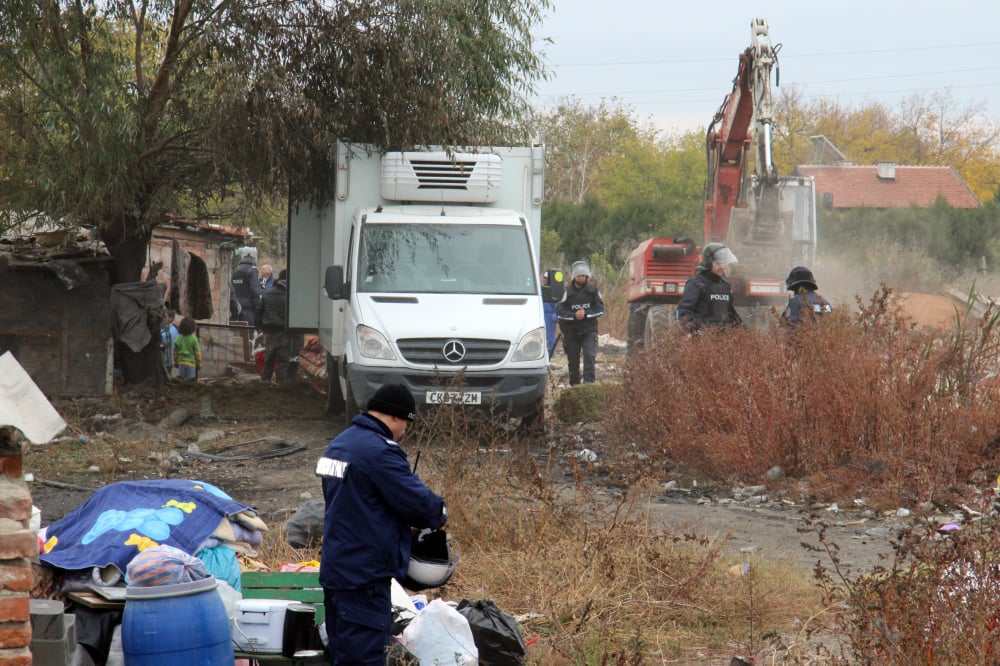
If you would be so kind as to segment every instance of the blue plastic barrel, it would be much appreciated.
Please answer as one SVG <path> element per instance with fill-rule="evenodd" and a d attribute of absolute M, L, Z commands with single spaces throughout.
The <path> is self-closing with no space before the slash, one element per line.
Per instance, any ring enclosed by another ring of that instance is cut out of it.
<path fill-rule="evenodd" d="M 126 666 L 231 666 L 234 662 L 229 619 L 224 605 L 216 590 L 216 579 L 211 577 L 195 581 L 169 585 L 142 587 L 127 587 L 125 596 L 126 600 L 122 623 L 122 645 Z"/>

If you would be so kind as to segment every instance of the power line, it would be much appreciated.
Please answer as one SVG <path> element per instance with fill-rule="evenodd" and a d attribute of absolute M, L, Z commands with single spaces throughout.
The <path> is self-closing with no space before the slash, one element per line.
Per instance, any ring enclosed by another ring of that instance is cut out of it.
<path fill-rule="evenodd" d="M 991 66 L 989 67 L 973 68 L 924 72 L 919 72 L 862 77 L 831 79 L 812 81 L 792 81 L 791 83 L 797 85 L 823 85 L 833 83 L 847 83 L 888 79 L 909 78 L 918 77 L 925 78 L 929 76 L 944 75 L 1000 70 L 1000 66 Z M 636 95 L 646 94 L 718 92 L 718 87 L 705 87 L 701 88 L 655 89 L 608 92 L 594 91 L 572 93 L 574 95 L 603 96 Z M 545 97 L 562 97 L 567 96 L 571 93 L 560 94 L 555 93 L 543 95 Z"/>
<path fill-rule="evenodd" d="M 790 54 L 783 56 L 783 60 L 791 60 L 803 58 L 881 54 L 902 53 L 918 51 L 922 52 L 938 50 L 1000 46 L 1000 42 L 983 42 L 985 43 L 955 44 L 932 46 L 906 47 L 887 49 L 876 49 L 853 51 L 809 53 L 803 54 Z M 614 61 L 575 63 L 565 63 L 553 66 L 556 68 L 621 66 L 656 65 L 686 64 L 716 62 L 727 62 L 733 60 L 732 55 L 724 58 L 720 57 L 710 58 L 627 61 Z"/>
<path fill-rule="evenodd" d="M 949 85 L 947 86 L 891 90 L 830 93 L 825 92 L 820 96 L 836 98 L 845 97 L 909 94 L 947 90 L 977 88 L 1000 88 L 1000 82 L 990 83 L 973 84 L 962 86 Z M 639 106 L 656 105 L 685 105 L 718 104 L 722 97 L 707 99 L 681 99 L 644 101 L 630 100 L 624 101 L 629 105 Z M 614 97 L 614 95 L 600 95 L 595 93 L 594 96 Z M 561 96 L 542 95 L 546 98 Z"/>

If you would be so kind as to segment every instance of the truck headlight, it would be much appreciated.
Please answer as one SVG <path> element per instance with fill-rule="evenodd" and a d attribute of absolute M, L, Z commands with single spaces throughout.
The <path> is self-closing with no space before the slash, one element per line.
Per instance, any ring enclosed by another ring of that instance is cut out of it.
<path fill-rule="evenodd" d="M 358 325 L 356 331 L 358 347 L 360 354 L 365 357 L 374 359 L 393 360 L 396 358 L 387 340 L 380 332 L 375 329 L 365 325 Z"/>
<path fill-rule="evenodd" d="M 543 358 L 546 352 L 545 335 L 545 328 L 541 327 L 530 332 L 522 337 L 513 354 L 512 361 L 529 361 Z"/>

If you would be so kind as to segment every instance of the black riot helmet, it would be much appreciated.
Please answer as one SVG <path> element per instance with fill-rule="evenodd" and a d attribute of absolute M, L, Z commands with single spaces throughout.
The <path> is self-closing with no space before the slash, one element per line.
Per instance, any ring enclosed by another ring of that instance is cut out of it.
<path fill-rule="evenodd" d="M 792 269 L 786 279 L 786 290 L 795 292 L 801 287 L 814 291 L 818 288 L 814 277 L 811 271 L 807 267 L 799 266 Z"/>

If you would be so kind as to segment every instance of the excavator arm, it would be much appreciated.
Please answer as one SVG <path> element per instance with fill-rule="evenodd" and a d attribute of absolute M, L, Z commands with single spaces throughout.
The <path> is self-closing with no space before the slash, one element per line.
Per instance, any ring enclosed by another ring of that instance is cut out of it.
<path fill-rule="evenodd" d="M 708 176 L 706 197 L 705 242 L 728 242 L 733 209 L 747 209 L 750 204 L 746 189 L 748 164 L 751 151 L 756 146 L 754 165 L 754 182 L 763 185 L 774 185 L 778 182 L 777 170 L 773 162 L 771 144 L 771 130 L 773 122 L 773 110 L 771 88 L 772 70 L 777 77 L 777 53 L 780 48 L 771 44 L 767 22 L 760 17 L 752 20 L 752 43 L 739 57 L 739 65 L 732 90 L 725 98 L 710 124 L 706 137 L 706 151 L 708 162 Z"/>

